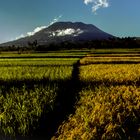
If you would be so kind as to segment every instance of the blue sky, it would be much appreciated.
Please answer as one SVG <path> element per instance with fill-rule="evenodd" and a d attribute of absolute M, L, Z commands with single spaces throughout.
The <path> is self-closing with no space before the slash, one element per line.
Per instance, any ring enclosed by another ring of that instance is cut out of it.
<path fill-rule="evenodd" d="M 72 21 L 74 22 L 79 21 L 92 24 L 107 32 L 116 36 L 122 37 L 129 36 L 140 36 L 140 0 L 1 0 L 0 3 L 0 42 L 3 42 L 16 39 L 15 37 L 24 36 L 30 33 L 31 35 L 33 30 L 37 27 L 48 26 L 51 22 L 58 21 Z"/>

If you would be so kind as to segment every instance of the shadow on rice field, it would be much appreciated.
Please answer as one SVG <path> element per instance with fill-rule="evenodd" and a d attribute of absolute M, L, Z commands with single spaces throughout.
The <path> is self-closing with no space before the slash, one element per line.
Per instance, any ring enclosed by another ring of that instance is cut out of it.
<path fill-rule="evenodd" d="M 24 139 L 35 140 L 41 139 L 48 140 L 56 133 L 60 125 L 63 121 L 67 119 L 69 115 L 74 113 L 75 109 L 74 107 L 79 97 L 78 96 L 79 91 L 81 90 L 79 80 L 79 61 L 73 65 L 73 69 L 72 73 L 71 78 L 58 80 L 51 80 L 47 78 L 39 79 L 12 80 L 0 80 L 1 90 L 1 105 L 5 101 L 7 101 L 7 109 L 3 108 L 6 104 L 4 104 L 0 111 L 5 113 L 0 119 L 3 120 L 1 123 L 2 128 L 1 131 L 1 139 L 11 140 L 15 139 L 20 140 Z M 14 106 L 19 103 L 19 110 Z M 6 136 L 2 135 L 4 133 L 6 133 Z M 9 120 L 8 122 L 4 120 Z M 10 114 L 8 117 L 8 113 Z M 12 116 L 13 118 L 9 117 Z M 10 101 L 11 98 L 11 103 Z"/>
<path fill-rule="evenodd" d="M 60 82 L 59 88 L 57 92 L 57 98 L 56 96 L 55 106 L 53 111 L 48 113 L 47 115 L 45 114 L 43 114 L 40 120 L 40 125 L 39 129 L 37 129 L 33 135 L 40 138 L 41 137 L 48 140 L 56 133 L 59 127 L 62 123 L 63 121 L 68 119 L 69 115 L 74 113 L 75 112 L 75 108 L 74 107 L 76 103 L 77 102 L 79 97 L 78 96 L 79 91 L 81 90 L 79 80 L 79 60 L 78 62 L 74 64 L 73 69 L 72 75 L 71 79 L 70 79 L 66 81 Z"/>
<path fill-rule="evenodd" d="M 93 139 L 126 139 L 130 138 L 140 139 L 140 117 L 139 113 L 140 103 L 139 105 L 140 97 L 140 87 L 139 89 L 140 81 L 140 63 L 139 58 L 135 58 L 131 62 L 131 56 L 126 53 L 119 54 L 121 59 L 114 60 L 115 58 L 111 56 L 116 54 L 114 51 L 111 55 L 109 51 L 110 59 L 109 57 L 106 62 L 102 57 L 100 62 L 97 58 L 88 56 L 80 58 L 72 59 L 72 61 L 63 59 L 58 63 L 59 61 L 55 64 L 53 59 L 39 60 L 36 65 L 27 68 L 22 64 L 18 69 L 15 65 L 16 70 L 11 74 L 9 79 L 9 72 L 13 69 L 12 65 L 8 70 L 4 61 L 4 68 L 1 67 L 1 71 L 6 73 L 7 77 L 2 77 L 0 80 L 0 127 L 1 125 L 0 133 L 0 140 L 30 140 L 71 139 L 69 140 L 78 139 L 82 139 L 86 140 Z M 21 72 L 23 67 L 25 69 L 23 73 Z M 139 57 L 139 52 L 138 54 L 133 54 Z M 122 56 L 126 57 L 124 61 Z M 102 56 L 104 53 L 99 52 Z M 98 52 L 96 52 L 97 56 L 98 57 Z M 104 54 L 108 56 L 108 53 Z M 17 72 L 19 73 L 19 78 L 17 73 Z M 13 79 L 11 78 L 15 74 Z M 5 136 L 1 134 L 7 134 Z M 14 65 L 15 62 L 12 60 Z M 33 62 L 32 60 L 29 64 Z"/>

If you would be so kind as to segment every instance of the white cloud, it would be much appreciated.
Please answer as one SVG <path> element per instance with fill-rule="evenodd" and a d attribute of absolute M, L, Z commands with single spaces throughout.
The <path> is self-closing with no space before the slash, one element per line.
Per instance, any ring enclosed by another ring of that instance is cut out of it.
<path fill-rule="evenodd" d="M 27 36 L 31 36 L 38 32 L 47 27 L 48 26 L 40 26 L 42 27 L 37 27 L 31 32 L 27 32 Z"/>
<path fill-rule="evenodd" d="M 31 36 L 32 36 L 36 33 L 40 31 L 45 28 L 46 28 L 51 25 L 58 21 L 59 21 L 59 20 L 62 16 L 63 15 L 59 15 L 59 16 L 54 18 L 50 23 L 48 26 L 42 26 L 36 27 L 33 31 L 29 32 L 28 31 L 25 35 L 23 34 L 19 35 L 21 36 L 16 37 L 16 40 L 24 37 Z M 14 40 L 14 39 L 13 38 L 13 40 Z"/>
<path fill-rule="evenodd" d="M 42 27 L 37 27 L 31 32 L 27 32 L 27 36 L 31 36 L 45 28 L 49 27 L 47 26 L 40 26 Z M 58 21 L 59 21 L 59 20 L 62 16 L 63 15 L 59 15 L 59 16 L 54 18 L 50 23 L 49 26 L 53 24 Z"/>
<path fill-rule="evenodd" d="M 84 2 L 87 6 L 88 3 L 92 3 L 94 1 L 92 0 L 84 0 Z"/>
<path fill-rule="evenodd" d="M 16 40 L 22 38 L 26 37 L 25 36 L 24 34 L 19 35 L 21 36 L 16 37 Z M 13 38 L 12 40 L 14 40 Z"/>
<path fill-rule="evenodd" d="M 108 0 L 84 0 L 84 2 L 86 5 L 90 3 L 92 3 L 93 4 L 92 9 L 92 10 L 95 14 L 96 12 L 99 8 L 105 8 L 109 7 L 109 3 Z"/>
<path fill-rule="evenodd" d="M 70 35 L 75 33 L 75 30 L 71 28 L 67 28 L 69 29 L 62 30 L 58 30 L 57 36 L 61 36 Z"/>
<path fill-rule="evenodd" d="M 61 36 L 70 35 L 77 36 L 82 33 L 84 32 L 84 31 L 80 29 L 76 29 L 76 30 L 72 28 L 66 28 L 68 29 L 61 30 L 57 30 L 54 32 L 49 33 L 51 34 L 50 37 L 57 36 Z"/>
<path fill-rule="evenodd" d="M 58 15 L 60 16 L 54 18 L 50 23 L 49 26 L 55 23 L 55 22 L 59 21 L 60 18 L 62 18 L 62 15 Z"/>
<path fill-rule="evenodd" d="M 48 26 L 39 26 L 41 27 L 37 27 L 31 32 L 27 32 L 25 35 L 23 34 L 20 35 L 14 39 L 11 40 L 13 40 L 17 39 L 15 40 L 29 36 L 31 36 L 43 29 L 47 27 Z"/>

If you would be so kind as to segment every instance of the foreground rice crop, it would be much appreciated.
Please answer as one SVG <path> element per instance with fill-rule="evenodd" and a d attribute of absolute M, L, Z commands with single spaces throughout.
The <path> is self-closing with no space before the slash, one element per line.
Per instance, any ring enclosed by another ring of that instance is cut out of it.
<path fill-rule="evenodd" d="M 115 140 L 122 139 L 138 139 L 140 136 L 140 125 L 139 127 L 140 119 L 140 88 L 138 88 L 134 86 L 127 86 L 123 85 L 121 86 L 113 86 L 107 87 L 101 86 L 94 88 L 96 89 L 91 89 L 83 90 L 80 94 L 81 98 L 77 105 L 76 106 L 76 111 L 74 115 L 69 117 L 68 121 L 63 123 L 59 130 L 59 137 L 56 139 L 68 139 L 72 140 L 74 139 L 89 140 L 93 139 L 97 140 L 104 139 L 117 139 Z"/>
<path fill-rule="evenodd" d="M 15 87 L 9 89 L 9 92 L 3 91 L 1 87 L 0 100 L 0 121 L 1 127 L 0 132 L 1 134 L 12 135 L 16 135 L 21 134 L 23 135 L 31 133 L 34 130 L 32 129 L 36 129 L 38 126 L 37 121 L 38 123 L 39 119 L 44 112 L 47 113 L 51 110 L 53 110 L 53 108 L 56 96 L 57 86 L 55 85 L 49 85 L 49 84 L 46 86 L 37 86 L 37 85 L 31 90 L 30 88 L 30 90 L 25 86 L 24 86 L 19 89 Z"/>
<path fill-rule="evenodd" d="M 79 79 L 83 89 L 79 94 L 80 99 L 75 106 L 75 114 L 69 116 L 68 120 L 63 122 L 59 129 L 57 134 L 56 139 L 67 139 L 71 140 L 75 139 L 88 140 L 110 140 L 139 139 L 140 137 L 140 90 L 139 86 L 140 82 L 140 64 L 97 64 L 83 65 L 83 62 L 79 69 Z M 84 58 L 83 59 L 88 60 Z"/>
<path fill-rule="evenodd" d="M 80 60 L 78 59 L 86 53 L 84 52 L 67 52 L 63 54 L 63 52 L 55 53 L 41 54 L 40 59 L 38 54 L 23 54 L 23 57 L 11 55 L 10 58 L 2 54 L 0 61 L 0 139 L 14 136 L 15 140 L 18 135 L 22 137 L 16 140 L 25 139 L 28 135 L 31 139 L 50 139 L 71 140 L 75 139 L 82 140 L 109 140 L 140 139 L 140 69 L 139 54 L 134 50 L 134 54 L 131 54 L 131 50 L 125 50 L 119 55 L 120 49 L 116 54 L 114 49 L 114 56 L 111 51 L 106 50 L 104 55 L 102 50 L 92 50 L 96 53 L 91 57 L 92 53 Z M 38 136 L 42 136 L 43 133 L 44 138 L 36 137 Z M 66 56 L 70 53 L 70 56 Z M 75 56 L 79 56 L 76 59 Z"/>
<path fill-rule="evenodd" d="M 56 108 L 60 106 L 61 102 L 59 98 L 64 94 L 65 88 L 71 79 L 73 68 L 73 64 L 79 59 L 75 58 L 29 58 L 1 58 L 0 63 L 0 127 L 1 125 L 0 132 L 0 139 L 7 139 L 7 136 L 9 136 L 9 140 L 13 135 L 15 140 L 17 136 L 31 136 L 38 132 L 38 135 L 43 128 L 39 127 L 45 127 L 45 128 L 49 127 L 51 120 L 46 120 L 51 118 L 50 114 L 52 114 Z M 46 124 L 41 123 L 44 120 Z"/>

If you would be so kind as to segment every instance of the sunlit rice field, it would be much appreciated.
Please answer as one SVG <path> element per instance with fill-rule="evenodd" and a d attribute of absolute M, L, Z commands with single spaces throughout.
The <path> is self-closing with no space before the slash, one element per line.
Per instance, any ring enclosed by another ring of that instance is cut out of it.
<path fill-rule="evenodd" d="M 82 140 L 106 140 L 111 139 L 115 140 L 134 139 L 140 139 L 140 70 L 140 63 L 139 50 L 122 50 L 93 50 L 79 51 L 54 52 L 33 54 L 9 54 L 1 53 L 0 56 L 0 126 L 1 124 L 0 133 L 0 139 L 5 138 L 12 138 L 16 139 L 20 135 L 24 140 L 27 136 L 31 138 L 37 138 L 43 135 L 44 139 L 75 140 L 73 139 Z"/>
<path fill-rule="evenodd" d="M 56 138 L 60 140 L 63 139 L 67 139 L 74 140 L 72 139 L 91 140 L 96 140 L 101 139 L 105 140 L 112 139 L 116 140 L 133 139 L 138 139 L 140 136 L 140 128 L 139 124 L 140 120 L 140 87 L 120 85 L 122 86 L 111 86 L 107 87 L 103 86 L 99 86 L 93 89 L 93 87 L 92 87 L 88 89 L 83 89 L 81 93 L 80 94 L 80 99 L 76 106 L 76 109 L 75 114 L 69 117 L 68 121 L 63 123 L 59 130 L 59 137 Z"/>
<path fill-rule="evenodd" d="M 87 56 L 87 57 L 81 59 L 80 62 L 81 65 L 79 69 L 79 79 L 82 86 L 81 91 L 79 94 L 79 100 L 75 106 L 75 113 L 69 116 L 68 120 L 63 122 L 63 124 L 59 127 L 57 139 L 67 139 L 71 140 L 75 139 L 88 140 L 96 140 L 100 139 L 105 140 L 111 139 L 115 140 L 134 139 L 139 139 L 140 137 L 140 87 L 139 89 L 140 81 L 140 70 L 139 57 L 131 57 L 125 56 L 126 54 L 121 55 L 123 56 L 115 57 L 116 56 L 102 57 L 97 55 L 97 57 L 92 56 L 92 57 Z M 133 63 L 125 63 L 129 61 Z M 139 63 L 135 64 L 136 60 Z M 120 62 L 117 64 L 113 62 Z M 110 63 L 105 63 L 106 62 L 112 62 Z M 99 63 L 102 61 L 103 63 Z"/>
<path fill-rule="evenodd" d="M 94 65 L 90 65 L 82 66 L 80 68 L 80 72 L 81 70 L 80 77 L 81 81 L 94 82 L 100 82 L 106 84 L 108 83 L 106 82 L 113 83 L 121 83 L 126 84 L 130 82 L 134 84 L 138 82 L 139 82 L 140 78 L 140 64 L 94 64 L 96 65 L 92 64 Z"/>

